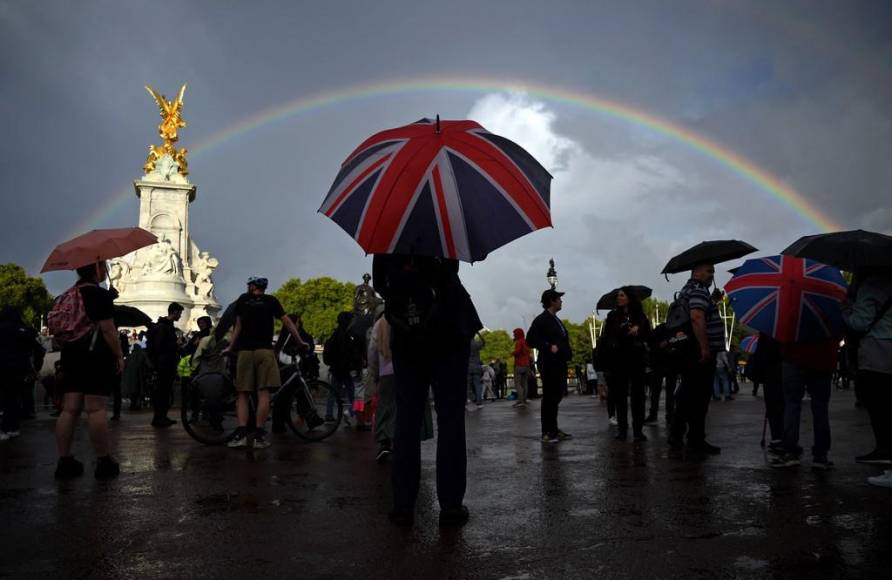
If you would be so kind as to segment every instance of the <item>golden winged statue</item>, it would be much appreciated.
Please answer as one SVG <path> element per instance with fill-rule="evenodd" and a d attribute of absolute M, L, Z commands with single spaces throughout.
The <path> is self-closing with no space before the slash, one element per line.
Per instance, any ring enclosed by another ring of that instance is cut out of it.
<path fill-rule="evenodd" d="M 185 148 L 176 149 L 173 144 L 178 141 L 178 128 L 184 128 L 188 126 L 181 116 L 184 95 L 187 85 L 183 84 L 176 99 L 172 101 L 167 99 L 164 95 L 160 95 L 148 85 L 144 86 L 158 105 L 162 121 L 159 125 L 159 135 L 163 141 L 161 146 L 150 145 L 147 159 L 143 169 L 147 174 L 155 170 L 155 163 L 166 154 L 170 155 L 178 166 L 178 172 L 184 176 L 188 175 L 188 166 L 186 158 L 187 152 Z"/>

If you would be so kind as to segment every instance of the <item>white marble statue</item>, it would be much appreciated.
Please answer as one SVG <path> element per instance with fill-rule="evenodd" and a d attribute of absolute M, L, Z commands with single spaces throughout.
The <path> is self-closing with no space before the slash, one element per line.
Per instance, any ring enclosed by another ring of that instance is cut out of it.
<path fill-rule="evenodd" d="M 121 258 L 117 258 L 109 261 L 108 264 L 109 280 L 111 285 L 121 293 L 125 291 L 130 280 L 130 273 L 131 267 L 129 263 Z"/>
<path fill-rule="evenodd" d="M 213 298 L 213 292 L 214 284 L 212 278 L 213 272 L 219 265 L 219 261 L 215 258 L 211 257 L 208 251 L 202 251 L 194 261 L 192 265 L 195 275 L 195 284 L 196 293 L 199 298 Z"/>
<path fill-rule="evenodd" d="M 171 277 L 176 277 L 181 276 L 182 270 L 182 262 L 178 254 L 172 245 L 169 239 L 162 237 L 156 245 L 151 256 L 152 266 L 152 272 Z"/>

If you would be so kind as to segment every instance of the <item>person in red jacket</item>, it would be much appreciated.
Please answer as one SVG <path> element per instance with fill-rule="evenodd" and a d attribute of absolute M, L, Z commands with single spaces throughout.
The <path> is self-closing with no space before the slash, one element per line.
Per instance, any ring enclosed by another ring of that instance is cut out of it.
<path fill-rule="evenodd" d="M 513 406 L 523 408 L 527 408 L 527 384 L 529 379 L 530 363 L 530 350 L 526 342 L 524 332 L 521 328 L 515 328 L 513 332 L 514 340 L 514 348 L 513 352 L 514 362 L 514 384 L 517 395 L 517 400 Z"/>

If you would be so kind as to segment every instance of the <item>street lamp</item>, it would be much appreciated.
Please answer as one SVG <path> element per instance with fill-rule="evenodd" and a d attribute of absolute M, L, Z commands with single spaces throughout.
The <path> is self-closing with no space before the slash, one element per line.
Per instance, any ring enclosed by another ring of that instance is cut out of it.
<path fill-rule="evenodd" d="M 556 289 L 558 279 L 553 258 L 549 260 L 549 267 L 546 278 L 552 290 Z"/>

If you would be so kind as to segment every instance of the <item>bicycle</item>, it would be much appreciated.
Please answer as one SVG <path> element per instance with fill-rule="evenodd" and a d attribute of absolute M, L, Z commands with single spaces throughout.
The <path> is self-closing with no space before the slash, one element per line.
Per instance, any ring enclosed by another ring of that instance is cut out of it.
<path fill-rule="evenodd" d="M 284 407 L 288 412 L 282 412 L 281 417 L 292 432 L 305 441 L 316 442 L 324 440 L 337 430 L 344 416 L 343 402 L 337 390 L 327 382 L 317 379 L 304 380 L 296 360 L 288 364 L 280 364 L 280 373 L 287 379 L 271 396 L 271 416 Z M 193 378 L 189 385 L 184 388 L 182 394 L 181 417 L 184 428 L 193 439 L 206 445 L 224 445 L 235 437 L 238 422 L 236 410 L 237 393 L 234 383 L 226 372 L 207 372 Z M 249 417 L 254 417 L 257 403 L 256 394 L 249 398 Z M 323 419 L 331 398 L 333 402 L 331 420 Z"/>

